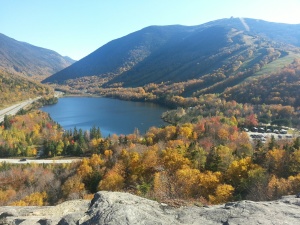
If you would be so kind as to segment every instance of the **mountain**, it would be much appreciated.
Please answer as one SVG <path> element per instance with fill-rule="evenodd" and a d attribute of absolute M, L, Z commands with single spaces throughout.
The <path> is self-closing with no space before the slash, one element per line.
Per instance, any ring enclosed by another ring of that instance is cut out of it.
<path fill-rule="evenodd" d="M 169 26 L 165 27 L 151 26 L 118 39 L 112 41 L 101 47 L 92 53 L 72 65 L 44 80 L 44 82 L 62 83 L 66 80 L 88 76 L 109 76 L 118 75 L 129 70 L 134 66 L 145 59 L 155 51 L 159 49 L 174 37 L 183 38 L 187 32 L 192 32 L 195 28 L 191 27 L 177 26 Z"/>
<path fill-rule="evenodd" d="M 275 72 L 292 62 L 296 58 L 300 58 L 300 24 L 296 25 L 275 23 L 252 19 L 231 18 L 218 20 L 196 26 L 151 26 L 110 42 L 95 51 L 81 60 L 42 81 L 45 82 L 60 83 L 71 82 L 75 79 L 82 78 L 79 82 L 85 82 L 90 76 L 101 78 L 103 83 L 97 83 L 98 86 L 109 87 L 117 86 L 130 87 L 138 87 L 153 83 L 159 84 L 164 83 L 168 84 L 198 80 L 191 85 L 187 85 L 181 95 L 185 96 L 198 95 L 209 93 L 222 93 L 228 88 L 236 86 L 252 77 L 261 76 L 263 71 L 270 73 Z"/>
<path fill-rule="evenodd" d="M 0 33 L 0 69 L 5 70 L 11 73 L 28 76 L 41 76 L 44 78 L 49 76 L 57 72 L 74 63 L 74 60 L 68 57 L 64 57 L 53 51 L 43 48 L 37 47 L 27 43 L 18 41 L 4 35 Z"/>

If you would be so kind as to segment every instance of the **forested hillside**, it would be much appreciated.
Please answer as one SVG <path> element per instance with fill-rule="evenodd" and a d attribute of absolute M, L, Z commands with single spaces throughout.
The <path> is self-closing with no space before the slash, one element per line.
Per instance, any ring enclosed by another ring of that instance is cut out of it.
<path fill-rule="evenodd" d="M 288 105 L 298 107 L 300 106 L 300 59 L 297 59 L 291 64 L 287 66 L 281 70 L 275 73 L 264 73 L 264 75 L 250 80 L 232 88 L 227 88 L 223 94 L 224 97 L 228 99 L 234 99 L 240 102 L 248 102 L 254 104 L 277 104 Z"/>
<path fill-rule="evenodd" d="M 247 105 L 239 105 L 234 102 L 223 102 L 224 105 L 234 106 L 228 110 L 226 117 L 221 115 L 198 118 L 197 122 L 172 125 L 161 128 L 151 127 L 143 137 L 138 132 L 126 136 L 122 135 L 103 138 L 99 129 L 91 128 L 90 132 L 75 129 L 62 133 L 60 128 L 48 118 L 46 114 L 38 111 L 32 112 L 27 115 L 17 116 L 10 119 L 10 126 L 0 127 L 1 145 L 0 151 L 2 155 L 8 154 L 23 157 L 37 154 L 39 148 L 44 150 L 41 155 L 48 157 L 57 156 L 90 156 L 77 163 L 66 165 L 44 165 L 28 164 L 12 165 L 5 163 L 0 163 L 0 205 L 15 205 L 19 206 L 56 204 L 66 199 L 88 198 L 98 190 L 121 191 L 129 192 L 177 206 L 188 204 L 202 205 L 223 203 L 228 201 L 244 199 L 255 200 L 271 200 L 287 194 L 294 194 L 299 191 L 300 161 L 300 137 L 289 139 L 276 140 L 272 138 L 266 143 L 259 141 L 252 142 L 246 132 L 239 131 L 238 126 L 246 122 L 250 126 L 257 124 L 252 107 Z M 208 111 L 203 111 L 203 115 L 208 114 Z"/>
<path fill-rule="evenodd" d="M 0 93 L 1 91 L 0 100 L 0 109 L 14 104 L 15 103 L 32 98 L 49 94 L 49 93 L 53 92 L 50 88 L 33 81 L 17 75 L 13 74 L 0 70 Z"/>
<path fill-rule="evenodd" d="M 75 61 L 68 57 L 64 57 L 53 51 L 28 44 L 28 43 L 18 41 L 4 35 L 0 33 L 0 69 L 7 71 L 10 73 L 28 76 L 41 80 L 71 65 Z"/>

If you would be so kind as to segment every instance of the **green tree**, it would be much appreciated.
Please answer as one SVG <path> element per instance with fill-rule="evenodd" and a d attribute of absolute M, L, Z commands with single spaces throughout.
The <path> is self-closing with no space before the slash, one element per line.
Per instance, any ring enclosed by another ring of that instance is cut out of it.
<path fill-rule="evenodd" d="M 5 129 L 7 129 L 11 128 L 12 124 L 11 125 L 10 119 L 8 115 L 5 115 L 4 118 L 3 124 Z"/>

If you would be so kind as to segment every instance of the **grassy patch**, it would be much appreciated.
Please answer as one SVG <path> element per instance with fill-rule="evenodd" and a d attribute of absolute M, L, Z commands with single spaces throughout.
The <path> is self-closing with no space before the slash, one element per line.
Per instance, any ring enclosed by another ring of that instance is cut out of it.
<path fill-rule="evenodd" d="M 280 70 L 281 69 L 285 66 L 291 64 L 295 58 L 300 58 L 300 54 L 290 53 L 288 55 L 278 59 L 266 65 L 259 71 L 252 76 L 252 78 L 255 77 L 259 76 L 268 75 L 275 72 Z"/>

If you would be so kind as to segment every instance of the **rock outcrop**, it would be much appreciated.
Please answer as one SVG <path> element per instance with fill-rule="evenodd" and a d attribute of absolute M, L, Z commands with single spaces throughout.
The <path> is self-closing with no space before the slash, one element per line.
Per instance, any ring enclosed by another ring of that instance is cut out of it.
<path fill-rule="evenodd" d="M 146 199 L 126 193 L 112 192 L 102 192 L 95 193 L 94 199 L 91 202 L 83 200 L 68 201 L 56 206 L 38 207 L 9 207 L 11 206 L 0 207 L 0 224 L 15 225 L 13 224 L 23 225 L 32 224 L 47 225 L 57 224 L 60 225 L 115 225 L 134 224 L 138 225 L 142 224 L 146 225 L 159 224 L 163 225 L 178 224 L 194 225 L 199 224 L 249 224 L 247 225 L 256 224 L 300 224 L 300 199 L 295 196 L 286 196 L 277 201 L 263 202 L 244 201 L 232 202 L 220 205 L 202 207 L 192 206 L 188 207 L 174 208 L 162 203 Z"/>

